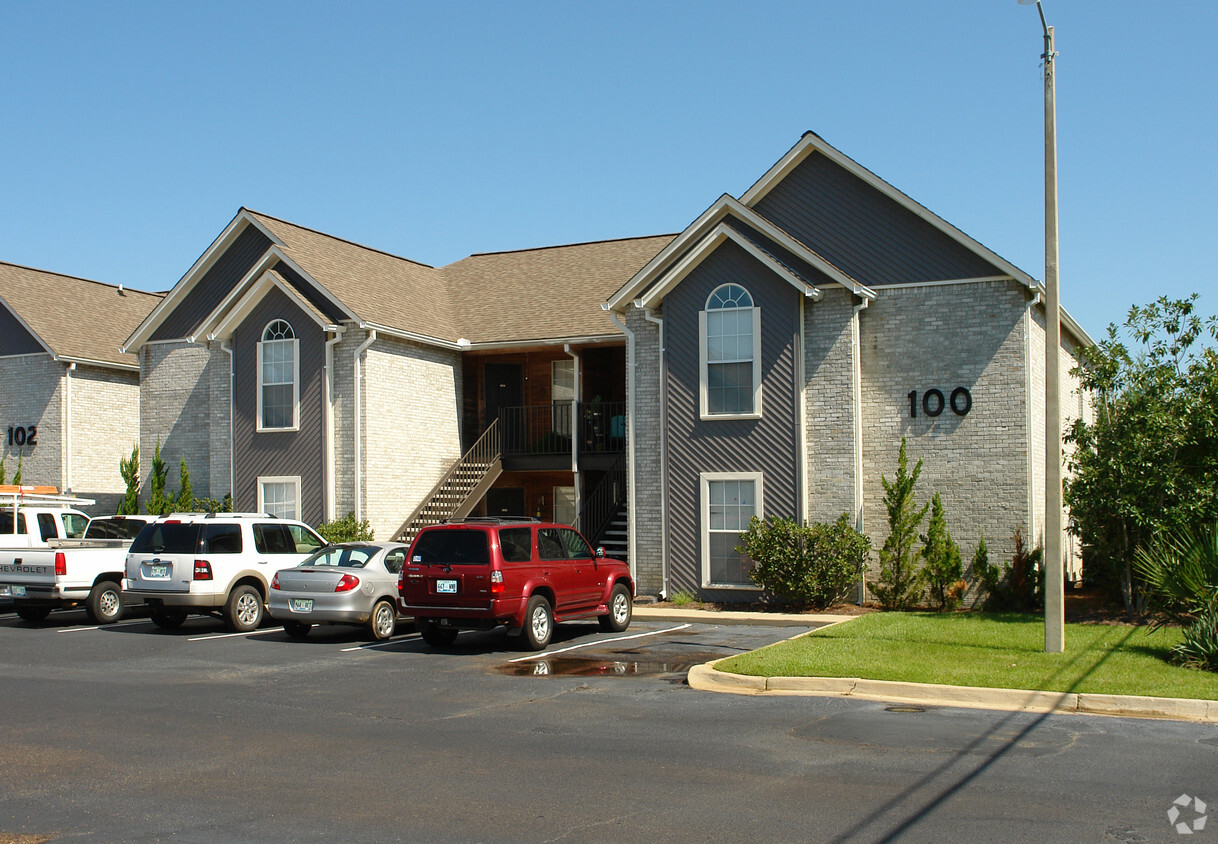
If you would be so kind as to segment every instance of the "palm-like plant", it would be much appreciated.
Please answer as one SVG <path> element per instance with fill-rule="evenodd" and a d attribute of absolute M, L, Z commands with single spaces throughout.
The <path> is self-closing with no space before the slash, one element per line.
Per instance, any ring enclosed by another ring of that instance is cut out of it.
<path fill-rule="evenodd" d="M 1152 602 L 1162 613 L 1156 628 L 1173 621 L 1183 626 L 1183 641 L 1172 650 L 1184 664 L 1218 670 L 1218 523 L 1193 530 L 1183 530 L 1164 535 L 1148 548 L 1140 548 L 1135 555 L 1135 567 L 1144 580 Z"/>

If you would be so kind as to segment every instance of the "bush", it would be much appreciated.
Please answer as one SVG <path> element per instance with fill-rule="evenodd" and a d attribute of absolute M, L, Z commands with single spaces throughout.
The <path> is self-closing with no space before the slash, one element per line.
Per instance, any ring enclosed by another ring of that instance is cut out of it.
<path fill-rule="evenodd" d="M 232 512 L 233 508 L 233 499 L 231 493 L 225 495 L 221 501 L 214 498 L 193 498 L 194 506 L 196 512 L 218 513 L 225 513 Z"/>
<path fill-rule="evenodd" d="M 884 500 L 890 531 L 880 552 L 880 579 L 868 584 L 885 609 L 906 610 L 921 599 L 923 588 L 923 574 L 916 565 L 919 555 L 914 546 L 918 536 L 917 531 L 930 503 L 918 510 L 913 499 L 913 490 L 922 469 L 922 460 L 918 461 L 911 473 L 907 468 L 906 439 L 902 438 L 898 458 L 898 472 L 891 483 L 882 475 L 881 480 L 886 493 Z"/>
<path fill-rule="evenodd" d="M 1184 641 L 1172 650 L 1182 664 L 1218 671 L 1218 538 L 1218 522 L 1213 527 L 1194 530 L 1185 529 L 1163 535 L 1148 548 L 1137 550 L 1134 566 L 1144 582 L 1151 605 L 1163 615 L 1155 623 L 1156 629 L 1169 622 L 1182 624 Z"/>
<path fill-rule="evenodd" d="M 940 495 L 937 491 L 932 500 L 931 516 L 927 534 L 922 537 L 924 543 L 922 554 L 924 561 L 924 573 L 930 598 L 940 611 L 954 610 L 959 604 L 968 585 L 963 579 L 962 561 L 959 548 L 952 538 L 947 526 Z"/>
<path fill-rule="evenodd" d="M 1013 536 L 1015 551 L 1010 563 L 1004 564 L 1001 572 L 996 565 L 989 565 L 983 539 L 974 558 L 974 571 L 986 595 L 983 606 L 985 610 L 995 612 L 1007 611 L 1030 612 L 1043 607 L 1043 583 L 1044 573 L 1041 564 L 1043 550 L 1039 547 L 1030 552 L 1025 550 L 1021 529 L 1016 528 Z"/>
<path fill-rule="evenodd" d="M 140 483 L 139 464 L 139 447 L 137 442 L 133 447 L 130 458 L 120 458 L 120 474 L 125 484 L 124 496 L 116 512 L 120 515 L 134 515 L 139 513 L 138 496 Z"/>
<path fill-rule="evenodd" d="M 317 527 L 318 532 L 328 543 L 333 544 L 345 542 L 370 541 L 374 540 L 374 533 L 367 520 L 357 521 L 353 512 L 349 512 L 345 517 L 321 524 Z"/>
<path fill-rule="evenodd" d="M 842 599 L 862 575 L 870 547 L 869 539 L 852 528 L 847 515 L 843 513 L 834 524 L 797 524 L 794 520 L 774 517 L 763 520 L 754 515 L 737 549 L 755 562 L 750 577 L 778 602 L 801 608 L 822 608 Z"/>

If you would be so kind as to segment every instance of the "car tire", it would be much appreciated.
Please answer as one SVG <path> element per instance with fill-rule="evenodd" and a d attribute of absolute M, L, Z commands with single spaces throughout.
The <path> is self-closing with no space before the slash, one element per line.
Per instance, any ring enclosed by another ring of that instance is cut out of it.
<path fill-rule="evenodd" d="M 42 606 L 24 605 L 18 602 L 14 608 L 17 615 L 23 620 L 30 623 L 37 623 L 41 622 L 47 618 L 51 611 L 51 607 Z"/>
<path fill-rule="evenodd" d="M 598 621 L 602 630 L 613 632 L 621 632 L 627 629 L 632 617 L 632 604 L 630 591 L 624 584 L 616 584 L 611 593 L 609 603 L 609 613 L 598 617 Z"/>
<path fill-rule="evenodd" d="M 396 607 L 394 603 L 386 599 L 381 599 L 374 604 L 369 618 L 368 625 L 369 633 L 373 641 L 384 641 L 389 639 L 394 635 L 396 627 Z"/>
<path fill-rule="evenodd" d="M 526 650 L 542 650 L 548 645 L 552 636 L 554 624 L 553 613 L 549 602 L 544 596 L 535 595 L 530 598 L 526 608 L 523 627 L 521 633 L 522 644 Z"/>
<path fill-rule="evenodd" d="M 308 623 L 292 621 L 287 621 L 283 623 L 283 628 L 286 634 L 290 637 L 300 639 L 307 637 L 313 625 Z"/>
<path fill-rule="evenodd" d="M 151 612 L 151 619 L 154 624 L 160 628 L 165 629 L 177 629 L 183 624 L 187 617 L 186 611 L 161 608 L 154 608 Z"/>
<path fill-rule="evenodd" d="M 423 641 L 431 647 L 445 647 L 453 644 L 457 637 L 459 631 L 449 628 L 443 628 L 433 622 L 419 622 L 418 627 Z"/>
<path fill-rule="evenodd" d="M 100 625 L 112 623 L 120 620 L 123 614 L 123 603 L 121 587 L 112 581 L 103 581 L 94 585 L 87 598 L 85 604 L 87 616 L 92 623 Z"/>
<path fill-rule="evenodd" d="M 261 623 L 264 612 L 261 596 L 257 589 L 248 584 L 242 584 L 235 587 L 230 594 L 223 611 L 224 618 L 229 629 L 239 633 L 251 632 L 257 629 Z"/>

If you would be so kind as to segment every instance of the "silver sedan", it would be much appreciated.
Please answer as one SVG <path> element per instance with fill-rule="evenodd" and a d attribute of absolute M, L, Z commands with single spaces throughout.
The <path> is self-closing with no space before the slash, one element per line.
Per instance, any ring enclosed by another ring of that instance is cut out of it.
<path fill-rule="evenodd" d="M 359 542 L 332 545 L 321 548 L 296 567 L 279 570 L 272 581 L 269 602 L 269 615 L 281 622 L 288 635 L 297 638 L 305 637 L 314 624 L 335 623 L 366 626 L 373 639 L 379 641 L 390 638 L 395 632 L 397 616 L 396 604 L 398 575 L 405 561 L 408 545 L 394 542 Z"/>

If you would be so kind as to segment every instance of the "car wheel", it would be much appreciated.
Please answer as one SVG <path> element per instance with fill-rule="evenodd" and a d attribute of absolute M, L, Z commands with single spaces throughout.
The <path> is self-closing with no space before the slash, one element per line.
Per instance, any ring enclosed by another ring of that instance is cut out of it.
<path fill-rule="evenodd" d="M 433 647 L 442 647 L 451 645 L 457 637 L 458 631 L 450 628 L 443 628 L 432 622 L 419 622 L 419 631 L 424 642 Z"/>
<path fill-rule="evenodd" d="M 111 581 L 103 581 L 94 585 L 86 600 L 86 613 L 90 621 L 95 624 L 106 624 L 116 622 L 122 617 L 123 611 L 122 594 L 119 585 Z"/>
<path fill-rule="evenodd" d="M 394 604 L 388 600 L 382 599 L 373 606 L 368 625 L 371 638 L 375 641 L 383 641 L 391 638 L 394 634 L 396 626 L 396 609 Z"/>
<path fill-rule="evenodd" d="M 258 591 L 250 585 L 242 584 L 233 589 L 224 608 L 224 617 L 228 627 L 235 632 L 250 632 L 257 629 L 262 621 L 263 611 L 262 599 Z"/>
<path fill-rule="evenodd" d="M 283 628 L 287 635 L 293 638 L 301 639 L 306 637 L 310 631 L 313 625 L 308 623 L 289 621 L 283 622 Z"/>
<path fill-rule="evenodd" d="M 533 650 L 541 650 L 547 646 L 551 638 L 553 630 L 553 613 L 549 602 L 542 595 L 535 595 L 530 598 L 526 609 L 524 626 L 522 630 L 522 641 L 526 649 Z"/>
<path fill-rule="evenodd" d="M 50 613 L 51 607 L 24 605 L 19 603 L 15 605 L 15 611 L 20 618 L 29 623 L 37 623 L 45 620 Z"/>
<path fill-rule="evenodd" d="M 612 589 L 609 604 L 609 613 L 598 617 L 598 621 L 602 630 L 613 632 L 621 632 L 627 629 L 632 617 L 632 603 L 629 589 L 625 585 L 619 584 Z"/>
<path fill-rule="evenodd" d="M 151 613 L 151 620 L 157 626 L 163 629 L 176 629 L 182 625 L 187 617 L 186 611 L 160 608 L 154 608 Z"/>

